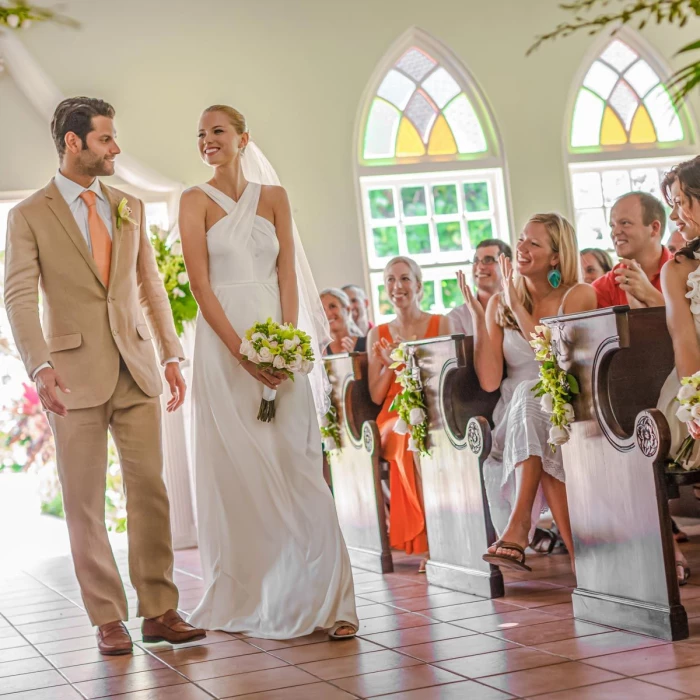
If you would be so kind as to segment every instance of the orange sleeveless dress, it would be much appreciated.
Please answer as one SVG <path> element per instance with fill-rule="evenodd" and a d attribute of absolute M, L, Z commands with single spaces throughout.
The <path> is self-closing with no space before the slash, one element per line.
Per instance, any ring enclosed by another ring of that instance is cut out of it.
<path fill-rule="evenodd" d="M 392 548 L 405 550 L 407 554 L 418 554 L 427 552 L 428 544 L 424 514 L 416 483 L 416 475 L 412 452 L 408 450 L 409 435 L 399 435 L 392 430 L 399 415 L 394 411 L 390 413 L 389 409 L 400 388 L 400 384 L 392 383 L 376 421 L 381 437 L 381 457 L 390 463 L 390 491 L 391 495 L 389 539 Z M 440 315 L 433 315 L 429 323 L 425 338 L 437 337 L 439 332 Z M 387 324 L 378 325 L 379 339 L 385 339 L 390 343 L 394 342 Z"/>

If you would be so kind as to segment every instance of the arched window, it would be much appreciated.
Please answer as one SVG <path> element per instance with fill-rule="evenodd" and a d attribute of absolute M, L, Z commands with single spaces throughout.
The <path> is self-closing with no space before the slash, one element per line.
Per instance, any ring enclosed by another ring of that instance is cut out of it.
<path fill-rule="evenodd" d="M 399 254 L 413 257 L 423 268 L 425 290 L 422 308 L 441 313 L 462 302 L 455 278 L 456 269 L 471 270 L 465 264 L 472 260 L 476 244 L 491 237 L 510 241 L 503 173 L 502 151 L 488 109 L 471 76 L 443 46 L 420 30 L 413 29 L 396 43 L 379 66 L 368 88 L 358 130 L 357 159 L 364 228 L 364 240 L 375 318 L 380 322 L 393 315 L 392 307 L 384 291 L 382 271 L 388 259 Z"/>
<path fill-rule="evenodd" d="M 617 197 L 630 191 L 646 191 L 662 199 L 659 182 L 671 166 L 692 155 L 695 133 L 690 115 L 686 108 L 676 109 L 662 79 L 669 74 L 663 65 L 635 34 L 624 29 L 606 43 L 586 69 L 577 89 L 567 132 L 572 198 L 580 247 L 612 248 L 609 223 L 610 210 Z"/>

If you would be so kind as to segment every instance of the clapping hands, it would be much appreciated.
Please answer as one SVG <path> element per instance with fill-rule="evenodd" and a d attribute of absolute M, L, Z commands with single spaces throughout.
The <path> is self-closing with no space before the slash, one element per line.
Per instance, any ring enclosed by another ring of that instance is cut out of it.
<path fill-rule="evenodd" d="M 481 304 L 475 296 L 467 282 L 466 277 L 463 271 L 459 270 L 456 274 L 459 287 L 463 296 L 466 305 L 475 323 L 485 317 L 485 312 Z"/>
<path fill-rule="evenodd" d="M 391 354 L 398 345 L 397 343 L 390 343 L 386 338 L 382 338 L 373 344 L 372 349 L 373 354 L 378 358 L 385 367 L 390 367 L 394 362 L 391 358 Z"/>
<path fill-rule="evenodd" d="M 514 276 L 512 262 L 501 253 L 498 261 L 502 279 L 502 287 L 506 304 L 512 311 L 518 303 L 518 297 L 514 281 Z"/>

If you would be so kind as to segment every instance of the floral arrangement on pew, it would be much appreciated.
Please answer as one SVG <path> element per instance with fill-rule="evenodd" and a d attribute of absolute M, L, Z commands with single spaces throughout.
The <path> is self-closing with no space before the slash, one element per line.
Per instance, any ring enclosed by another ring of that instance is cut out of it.
<path fill-rule="evenodd" d="M 169 232 L 153 224 L 150 229 L 150 240 L 155 252 L 159 273 L 168 295 L 176 331 L 180 337 L 183 333 L 185 324 L 194 320 L 197 316 L 198 306 L 192 294 L 182 252 L 182 247 L 179 240 L 168 243 Z"/>
<path fill-rule="evenodd" d="M 56 13 L 51 9 L 31 5 L 21 0 L 16 0 L 12 1 L 4 1 L 0 2 L 0 26 L 5 26 L 11 29 L 29 29 L 34 22 L 52 22 L 75 28 L 79 28 L 79 23 L 68 17 Z"/>
<path fill-rule="evenodd" d="M 323 449 L 330 461 L 331 452 L 340 450 L 341 439 L 339 422 L 337 409 L 332 404 L 330 409 L 321 420 L 320 425 L 320 431 L 322 439 Z"/>
<path fill-rule="evenodd" d="M 675 399 L 681 404 L 675 413 L 678 420 L 684 423 L 694 420 L 700 422 L 700 371 L 692 375 L 681 379 L 681 386 Z M 691 468 L 690 465 L 696 440 L 689 434 L 680 447 L 678 452 L 671 462 L 670 466 L 686 470 Z"/>
<path fill-rule="evenodd" d="M 427 445 L 428 426 L 425 399 L 420 380 L 418 367 L 414 366 L 412 357 L 408 354 L 405 344 L 400 344 L 391 354 L 391 358 L 395 362 L 389 367 L 395 371 L 396 377 L 395 381 L 403 388 L 395 397 L 390 407 L 390 411 L 397 411 L 399 416 L 394 426 L 394 431 L 400 435 L 409 434 L 409 440 L 408 449 L 413 452 L 417 452 L 422 456 L 429 456 Z"/>
<path fill-rule="evenodd" d="M 541 400 L 542 411 L 550 414 L 550 421 L 551 425 L 548 441 L 554 453 L 556 446 L 564 444 L 570 439 L 570 425 L 575 419 L 572 403 L 574 396 L 579 393 L 579 386 L 575 377 L 559 367 L 552 344 L 552 330 L 545 326 L 536 326 L 535 333 L 531 333 L 530 345 L 535 351 L 536 360 L 540 362 L 539 381 L 533 390 Z"/>
<path fill-rule="evenodd" d="M 266 322 L 254 324 L 246 333 L 240 347 L 240 354 L 261 369 L 284 373 L 293 381 L 295 373 L 307 375 L 313 370 L 315 357 L 312 349 L 310 336 L 291 324 L 281 325 L 268 318 Z M 276 414 L 275 404 L 276 392 L 265 385 L 257 419 L 263 422 L 271 422 Z"/>

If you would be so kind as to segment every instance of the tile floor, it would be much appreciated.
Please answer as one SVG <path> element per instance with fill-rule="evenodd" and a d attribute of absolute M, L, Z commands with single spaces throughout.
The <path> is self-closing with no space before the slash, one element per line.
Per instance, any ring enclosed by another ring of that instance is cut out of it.
<path fill-rule="evenodd" d="M 128 622 L 136 643 L 133 657 L 101 658 L 95 647 L 93 631 L 83 610 L 69 557 L 59 557 L 10 575 L 0 573 L 0 700 L 72 700 L 103 698 L 126 700 L 203 700 L 232 697 L 265 700 L 347 700 L 354 698 L 505 700 L 512 697 L 545 700 L 670 700 L 700 697 L 700 575 L 681 591 L 691 626 L 691 637 L 683 642 L 670 643 L 572 619 L 570 598 L 574 581 L 565 555 L 532 556 L 533 575 L 508 574 L 506 598 L 492 601 L 431 586 L 416 572 L 418 559 L 396 556 L 396 572 L 385 576 L 361 570 L 354 571 L 361 630 L 357 640 L 331 644 L 322 633 L 281 643 L 213 631 L 206 640 L 183 647 L 142 644 L 139 619 Z M 176 581 L 180 589 L 182 610 L 191 610 L 202 594 L 198 552 L 189 549 L 176 553 Z M 684 545 L 692 567 L 700 573 L 700 544 Z M 121 567 L 126 568 L 126 552 L 116 553 Z M 133 603 L 136 594 L 127 584 L 128 599 Z"/>

